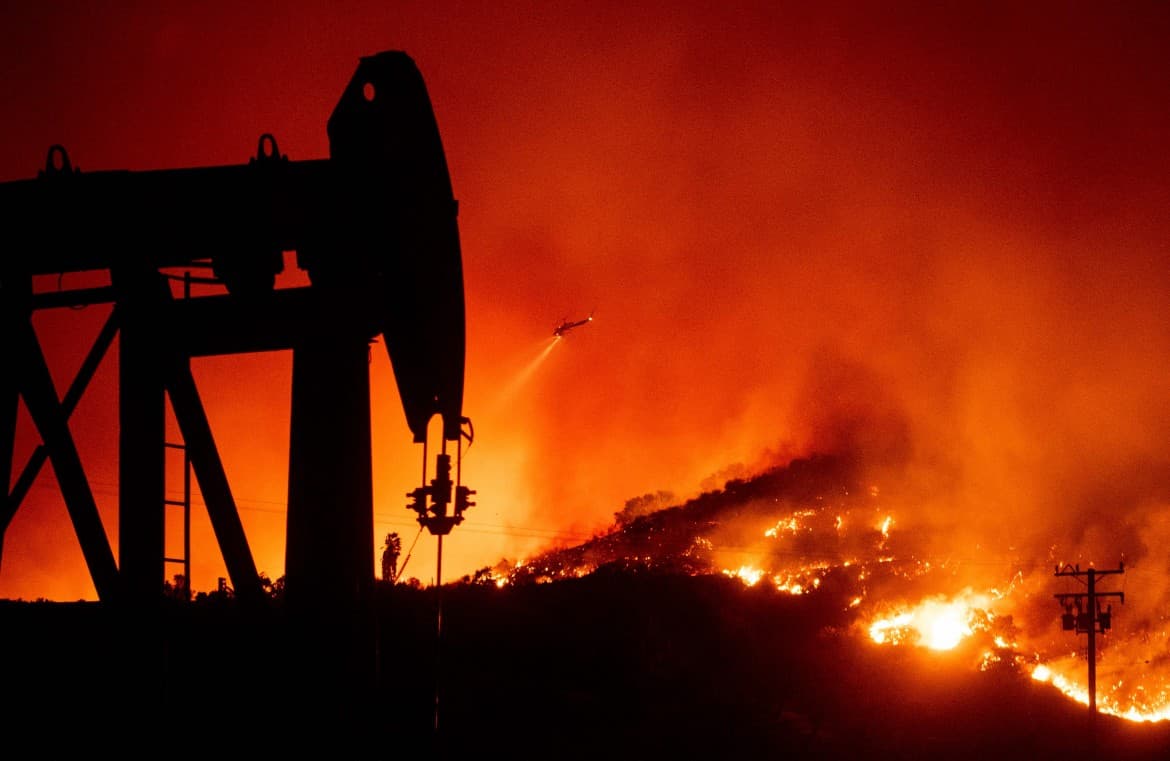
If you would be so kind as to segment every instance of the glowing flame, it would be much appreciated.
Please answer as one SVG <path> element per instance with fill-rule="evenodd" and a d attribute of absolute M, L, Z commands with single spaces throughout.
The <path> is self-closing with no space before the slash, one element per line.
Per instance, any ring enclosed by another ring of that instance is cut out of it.
<path fill-rule="evenodd" d="M 988 596 L 968 593 L 949 600 L 944 597 L 928 598 L 910 610 L 870 623 L 869 630 L 870 639 L 879 644 L 916 644 L 930 649 L 942 651 L 954 649 L 961 641 L 978 630 L 986 629 L 992 617 L 985 608 L 991 600 Z"/>
<path fill-rule="evenodd" d="M 794 595 L 800 595 L 808 593 L 819 588 L 822 583 L 822 575 L 830 566 L 824 562 L 803 567 L 799 571 L 788 573 L 776 573 L 768 576 L 767 572 L 755 566 L 749 565 L 742 565 L 736 569 L 723 569 L 722 573 L 727 576 L 740 579 L 746 586 L 754 586 L 767 576 L 778 591 L 784 592 Z"/>
<path fill-rule="evenodd" d="M 1131 699 L 1127 705 L 1107 694 L 1097 694 L 1097 709 L 1099 713 L 1107 714 L 1135 722 L 1156 722 L 1170 720 L 1170 690 L 1163 688 L 1154 697 L 1141 702 Z M 1039 682 L 1050 684 L 1068 697 L 1085 706 L 1090 704 L 1088 689 L 1076 680 L 1058 672 L 1048 665 L 1042 663 L 1035 666 L 1031 672 L 1031 678 Z M 1121 687 L 1120 683 L 1113 687 Z"/>
<path fill-rule="evenodd" d="M 815 511 L 811 510 L 801 510 L 794 513 L 790 516 L 777 522 L 774 526 L 768 529 L 764 533 L 765 537 L 770 538 L 777 538 L 782 530 L 795 535 L 802 527 L 799 519 L 815 515 Z"/>
<path fill-rule="evenodd" d="M 738 578 L 748 586 L 753 586 L 758 583 L 765 573 L 760 569 L 745 565 L 735 570 L 724 570 L 724 574 Z"/>
<path fill-rule="evenodd" d="M 773 576 L 773 581 L 778 591 L 786 592 L 795 595 L 799 595 L 804 594 L 819 588 L 822 582 L 820 576 L 814 576 L 808 581 L 804 573 L 784 576 L 779 575 Z"/>

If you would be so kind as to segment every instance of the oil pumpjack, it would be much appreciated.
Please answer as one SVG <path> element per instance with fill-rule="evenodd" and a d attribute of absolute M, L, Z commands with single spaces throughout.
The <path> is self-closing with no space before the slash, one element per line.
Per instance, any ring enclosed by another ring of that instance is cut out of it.
<path fill-rule="evenodd" d="M 442 449 L 435 472 L 449 473 L 448 442 L 462 443 L 469 420 L 464 417 L 465 309 L 457 207 L 435 116 L 422 76 L 407 53 L 387 51 L 361 58 L 327 123 L 329 158 L 295 161 L 280 153 L 275 136 L 264 134 L 247 164 L 145 171 L 80 171 L 62 146 L 50 147 L 44 168 L 34 178 L 0 183 L 0 228 L 8 241 L 0 265 L 0 464 L 11 484 L 18 401 L 22 398 L 42 443 L 0 505 L 0 540 L 44 461 L 51 463 L 100 603 L 126 610 L 150 607 L 165 591 L 165 407 L 168 396 L 235 594 L 243 606 L 268 604 L 189 363 L 194 357 L 291 349 L 292 365 L 284 599 L 290 618 L 304 628 L 308 668 L 343 690 L 359 688 L 374 660 L 369 617 L 374 589 L 372 464 L 369 371 L 369 347 L 380 334 L 389 355 L 409 432 L 423 447 L 425 483 L 427 426 L 435 415 L 442 417 Z M 118 555 L 116 560 L 67 421 L 116 335 L 118 343 Z M 67 394 L 59 399 L 32 318 L 37 310 L 110 303 L 109 316 Z M 444 477 L 414 493 L 423 517 L 448 531 L 458 520 L 447 512 L 453 485 L 458 516 L 472 502 L 457 478 Z M 173 268 L 205 268 L 222 288 L 203 296 L 175 295 Z M 98 272 L 99 286 L 37 292 L 34 277 Z M 293 252 L 310 285 L 275 289 L 285 252 Z"/>

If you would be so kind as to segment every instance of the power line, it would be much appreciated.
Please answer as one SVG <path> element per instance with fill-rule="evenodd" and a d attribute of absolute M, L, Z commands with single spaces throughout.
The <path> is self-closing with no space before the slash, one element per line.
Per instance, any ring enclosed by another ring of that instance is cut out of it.
<path fill-rule="evenodd" d="M 606 538 L 605 530 L 591 534 L 546 527 L 478 522 L 467 520 L 461 527 L 461 532 L 487 536 L 499 536 L 555 542 L 587 542 Z M 776 547 L 715 544 L 702 548 L 709 552 L 748 555 L 764 558 L 775 557 L 812 562 L 840 562 L 844 560 L 860 564 L 861 558 L 850 558 L 847 554 L 824 551 L 803 551 Z M 1024 562 L 1012 559 L 993 559 L 986 557 L 936 556 L 893 557 L 880 561 L 881 565 L 923 564 L 995 568 L 1007 566 L 1023 570 L 1034 570 L 1048 565 L 1043 561 Z M 283 502 L 249 497 L 237 498 L 237 507 L 242 511 L 279 515 L 287 515 Z M 386 526 L 412 527 L 418 524 L 408 516 L 398 517 L 386 512 L 374 510 L 375 525 Z M 116 485 L 98 481 L 91 483 L 95 495 L 114 498 L 118 496 Z M 37 484 L 35 488 L 57 491 L 47 484 Z M 202 500 L 193 498 L 191 504 L 206 507 Z M 778 541 L 765 538 L 762 543 Z M 867 559 L 866 563 L 875 563 L 879 561 Z M 1126 570 L 1136 570 L 1135 565 Z"/>

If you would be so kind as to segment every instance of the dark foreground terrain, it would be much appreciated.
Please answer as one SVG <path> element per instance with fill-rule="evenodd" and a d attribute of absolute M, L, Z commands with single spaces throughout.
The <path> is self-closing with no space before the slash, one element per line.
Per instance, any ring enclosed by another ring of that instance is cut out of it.
<path fill-rule="evenodd" d="M 79 751 L 140 757 L 307 753 L 333 758 L 686 759 L 1051 759 L 1147 761 L 1170 759 L 1170 724 L 1143 725 L 1098 716 L 1093 750 L 1087 710 L 1009 667 L 985 672 L 973 667 L 979 653 L 961 648 L 948 654 L 872 646 L 857 635 L 840 600 L 830 593 L 793 597 L 726 578 L 600 573 L 577 580 L 503 589 L 465 584 L 443 588 L 443 648 L 435 652 L 435 592 L 403 586 L 380 586 L 375 631 L 382 667 L 374 679 L 356 686 L 338 683 L 314 665 L 314 642 L 289 637 L 278 602 L 266 613 L 244 613 L 231 598 L 168 606 L 150 616 L 119 614 L 93 603 L 0 602 L 0 634 L 3 638 L 3 754 L 9 758 L 57 757 Z M 440 697 L 439 730 L 434 730 L 436 673 Z"/>

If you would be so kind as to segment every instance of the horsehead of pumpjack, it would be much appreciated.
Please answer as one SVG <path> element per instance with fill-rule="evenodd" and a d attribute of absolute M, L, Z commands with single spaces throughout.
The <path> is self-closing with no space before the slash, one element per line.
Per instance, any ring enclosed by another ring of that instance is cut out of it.
<path fill-rule="evenodd" d="M 350 258 L 335 259 L 308 240 L 298 257 L 315 284 L 335 278 L 354 278 L 376 283 L 380 293 L 379 327 L 392 364 L 409 428 L 416 442 L 425 442 L 428 422 L 437 413 L 443 420 L 443 439 L 457 441 L 461 436 L 465 349 L 465 310 L 457 207 L 436 119 L 423 79 L 411 60 L 404 53 L 388 52 L 363 59 L 327 123 L 336 186 L 328 198 L 319 199 L 329 219 L 327 246 L 344 247 Z"/>
<path fill-rule="evenodd" d="M 454 440 L 459 459 L 463 438 L 472 439 L 470 420 L 462 415 L 464 348 L 466 341 L 462 271 L 457 206 L 433 108 L 418 68 L 401 52 L 364 58 L 328 122 L 330 153 L 341 191 L 323 202 L 338 205 L 352 224 L 335 226 L 357 264 L 357 268 L 334 268 L 330 259 L 305 246 L 298 260 L 315 282 L 328 282 L 335 277 L 356 277 L 378 286 L 380 310 L 377 320 L 392 364 L 407 422 L 416 443 L 426 444 L 428 423 L 437 413 L 442 421 L 442 451 L 435 457 L 434 478 L 406 495 L 421 525 L 441 536 L 460 523 L 474 491 L 460 484 L 459 465 L 452 481 L 446 443 Z"/>
<path fill-rule="evenodd" d="M 461 255 L 457 216 L 458 209 L 432 105 L 419 72 L 403 53 L 386 53 L 363 60 L 328 122 L 329 147 L 342 192 L 322 201 L 346 215 L 350 224 L 333 225 L 358 263 L 358 269 L 338 268 L 308 245 L 298 258 L 315 282 L 354 276 L 379 285 L 381 310 L 379 327 L 392 363 L 408 426 L 416 443 L 426 443 L 428 423 L 435 414 L 441 416 L 443 449 L 436 457 L 435 478 L 407 494 L 420 524 L 440 536 L 460 522 L 474 492 L 459 483 L 459 465 L 453 482 L 445 442 L 454 441 L 460 454 L 463 437 L 472 440 L 470 420 L 462 415 L 465 351 L 465 314 Z"/>

